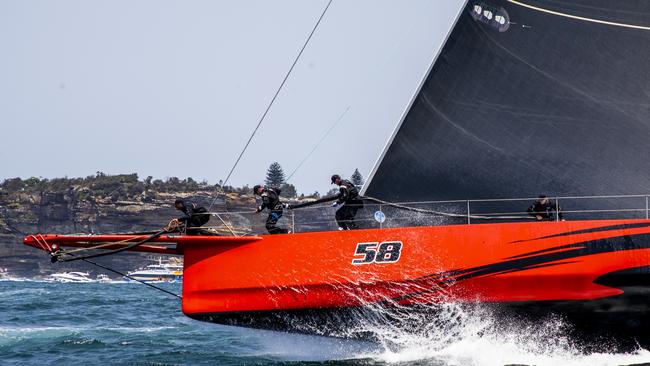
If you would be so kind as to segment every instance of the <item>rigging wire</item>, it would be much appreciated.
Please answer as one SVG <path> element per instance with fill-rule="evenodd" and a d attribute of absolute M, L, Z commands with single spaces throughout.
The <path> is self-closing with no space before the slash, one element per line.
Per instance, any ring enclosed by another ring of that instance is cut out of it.
<path fill-rule="evenodd" d="M 155 289 L 171 295 L 182 300 L 182 296 L 167 290 L 134 278 L 129 275 L 108 267 L 95 262 L 84 258 L 79 258 L 83 261 L 96 266 L 112 272 L 140 283 Z"/>
<path fill-rule="evenodd" d="M 316 23 L 293 62 L 291 66 L 274 95 L 249 138 L 236 160 L 219 190 L 223 192 L 223 188 L 227 183 L 231 176 L 251 142 L 257 131 L 267 115 L 279 94 L 289 77 L 298 61 L 303 53 L 316 30 L 330 6 L 333 0 L 329 0 L 327 4 Z M 219 196 L 219 191 L 209 206 L 208 211 L 211 209 Z"/>
<path fill-rule="evenodd" d="M 348 106 L 345 110 L 329 129 L 325 133 L 313 148 L 297 166 L 286 179 L 287 183 L 293 176 L 301 167 L 311 156 L 325 139 L 326 139 L 333 129 L 334 129 L 347 113 L 352 106 Z"/>
<path fill-rule="evenodd" d="M 96 266 L 112 272 L 155 289 L 171 295 L 176 297 L 182 300 L 182 296 L 179 295 L 172 292 L 137 279 L 132 277 L 129 275 L 87 259 L 87 256 L 76 257 L 76 258 L 83 261 Z M 38 244 L 42 249 L 50 254 L 53 262 L 56 262 L 56 255 L 53 249 L 53 245 L 49 245 L 43 236 L 39 234 L 38 236 L 31 235 Z M 76 256 L 73 254 L 68 254 L 69 256 L 74 257 Z"/>

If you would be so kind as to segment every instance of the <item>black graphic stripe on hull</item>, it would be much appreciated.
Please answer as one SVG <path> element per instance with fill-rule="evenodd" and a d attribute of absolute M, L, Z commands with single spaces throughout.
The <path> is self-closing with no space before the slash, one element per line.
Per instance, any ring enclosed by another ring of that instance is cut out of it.
<path fill-rule="evenodd" d="M 494 276 L 499 274 L 520 272 L 538 268 L 570 264 L 578 261 L 569 260 L 590 255 L 645 249 L 650 249 L 650 234 L 638 234 L 634 235 L 625 235 L 609 238 L 576 243 L 547 249 L 553 253 L 538 254 L 534 252 L 523 254 L 518 258 L 476 267 L 433 274 L 409 281 L 409 284 L 419 285 L 426 289 L 417 291 L 386 300 L 380 302 L 398 302 L 424 294 L 437 292 L 443 289 L 447 288 L 460 281 L 478 277 Z"/>
<path fill-rule="evenodd" d="M 614 230 L 631 229 L 641 228 L 646 227 L 650 227 L 650 222 L 646 223 L 626 224 L 615 225 L 586 229 L 578 230 L 562 233 L 545 236 L 531 239 L 513 241 L 512 243 L 517 243 L 528 242 L 537 240 L 541 240 L 559 237 L 582 234 L 601 232 Z"/>

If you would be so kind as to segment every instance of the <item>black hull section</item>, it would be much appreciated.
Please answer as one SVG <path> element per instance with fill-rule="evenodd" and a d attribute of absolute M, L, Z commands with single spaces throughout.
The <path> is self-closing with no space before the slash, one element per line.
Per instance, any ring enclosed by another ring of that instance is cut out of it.
<path fill-rule="evenodd" d="M 520 1 L 526 4 L 566 15 L 585 17 L 588 21 L 544 12 L 500 0 L 468 1 L 468 3 L 415 100 L 368 184 L 365 195 L 391 201 L 409 201 L 533 197 L 543 193 L 552 196 L 638 194 L 650 191 L 650 85 L 650 30 L 633 28 L 638 25 L 650 27 L 650 2 L 634 0 Z M 476 13 L 475 5 L 492 12 L 491 18 Z M 496 20 L 499 15 L 510 21 L 503 26 Z M 619 25 L 601 24 L 589 20 L 615 22 Z"/>
<path fill-rule="evenodd" d="M 647 288 L 628 288 L 625 295 L 598 300 L 582 301 L 554 301 L 513 303 L 492 305 L 502 316 L 504 321 L 511 319 L 529 321 L 539 324 L 547 319 L 554 319 L 558 317 L 567 325 L 566 334 L 582 349 L 589 352 L 629 352 L 635 350 L 640 346 L 647 349 L 650 347 L 650 308 L 648 304 L 650 293 Z"/>
<path fill-rule="evenodd" d="M 417 306 L 393 308 L 359 308 L 303 309 L 212 314 L 186 314 L 193 319 L 225 325 L 324 336 L 375 341 L 381 338 L 373 329 L 389 329 L 392 333 L 429 334 L 432 330 L 446 334 L 459 333 L 467 316 L 491 319 L 492 324 L 487 331 L 497 334 L 501 332 L 524 333 L 534 329 L 545 329 L 549 322 L 562 325 L 550 337 L 566 336 L 575 347 L 586 352 L 630 352 L 640 347 L 650 348 L 650 286 L 631 286 L 625 288 L 625 294 L 604 299 L 584 301 L 550 301 Z M 549 342 L 541 336 L 536 342 Z"/>

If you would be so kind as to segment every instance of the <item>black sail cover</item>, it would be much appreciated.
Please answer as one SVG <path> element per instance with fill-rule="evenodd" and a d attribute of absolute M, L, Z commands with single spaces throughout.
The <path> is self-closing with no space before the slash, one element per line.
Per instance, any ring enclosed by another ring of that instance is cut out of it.
<path fill-rule="evenodd" d="M 650 27 L 650 0 L 502 1 L 485 0 L 468 2 L 411 106 L 367 184 L 364 195 L 390 201 L 457 200 L 491 198 L 534 197 L 541 193 L 561 196 L 632 194 L 647 194 L 650 190 Z"/>

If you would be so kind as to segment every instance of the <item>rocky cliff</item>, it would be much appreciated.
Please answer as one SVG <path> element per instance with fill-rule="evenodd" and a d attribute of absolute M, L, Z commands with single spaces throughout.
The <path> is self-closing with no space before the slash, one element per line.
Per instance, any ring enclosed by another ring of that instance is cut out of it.
<path fill-rule="evenodd" d="M 140 181 L 136 175 L 109 176 L 98 173 L 98 175 L 84 178 L 46 180 L 34 178 L 26 180 L 16 179 L 7 180 L 0 184 L 0 268 L 7 268 L 11 275 L 21 277 L 37 277 L 66 270 L 92 270 L 94 274 L 107 273 L 84 263 L 76 262 L 51 264 L 47 254 L 22 244 L 23 235 L 38 233 L 122 233 L 160 230 L 171 219 L 180 215 L 173 207 L 174 199 L 180 197 L 206 207 L 211 205 L 217 190 L 222 192 L 212 206 L 211 211 L 228 212 L 211 218 L 210 225 L 224 232 L 263 233 L 265 216 L 252 213 L 257 204 L 255 198 L 247 187 L 237 189 L 230 187 L 223 188 L 193 181 L 189 178 L 185 180 L 170 178 L 165 181 L 147 179 Z M 125 272 L 140 267 L 155 259 L 150 255 L 135 253 L 122 253 L 118 255 L 98 258 L 97 262 Z M 304 215 L 298 221 L 303 231 L 330 227 L 322 223 L 329 220 L 326 213 L 314 210 L 308 216 Z M 283 220 L 286 227 L 292 225 L 296 220 L 288 213 Z M 113 278 L 117 275 L 108 273 Z"/>

